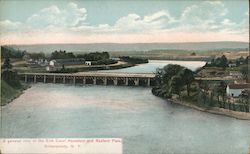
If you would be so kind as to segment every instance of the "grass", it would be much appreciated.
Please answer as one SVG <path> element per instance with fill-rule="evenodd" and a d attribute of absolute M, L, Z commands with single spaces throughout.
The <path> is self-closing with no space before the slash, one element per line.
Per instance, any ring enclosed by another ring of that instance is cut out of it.
<path fill-rule="evenodd" d="M 28 87 L 27 85 L 23 85 L 21 88 L 15 87 L 13 87 L 8 84 L 3 80 L 1 80 L 1 106 L 3 106 L 7 104 L 12 101 L 12 100 L 16 98 L 22 94 L 23 90 L 27 89 Z"/>

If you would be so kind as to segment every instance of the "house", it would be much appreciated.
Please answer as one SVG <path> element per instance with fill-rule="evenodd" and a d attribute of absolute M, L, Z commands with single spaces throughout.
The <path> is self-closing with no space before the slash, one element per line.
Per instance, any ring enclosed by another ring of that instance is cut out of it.
<path fill-rule="evenodd" d="M 85 64 L 90 66 L 91 65 L 91 61 L 86 61 Z"/>
<path fill-rule="evenodd" d="M 245 83 L 243 84 L 237 84 L 234 83 L 227 85 L 226 92 L 228 96 L 233 97 L 239 97 L 241 95 L 242 91 L 243 91 L 250 88 L 250 84 Z"/>
<path fill-rule="evenodd" d="M 231 67 L 236 67 L 237 66 L 236 63 L 229 63 L 228 66 Z"/>
<path fill-rule="evenodd" d="M 49 62 L 49 66 L 54 66 L 58 63 L 57 62 L 56 60 L 52 60 Z"/>
<path fill-rule="evenodd" d="M 85 64 L 85 59 L 81 58 L 70 58 L 68 59 L 54 59 L 50 61 L 49 65 L 53 66 L 58 65 L 66 65 L 64 66 L 71 65 L 76 65 Z"/>

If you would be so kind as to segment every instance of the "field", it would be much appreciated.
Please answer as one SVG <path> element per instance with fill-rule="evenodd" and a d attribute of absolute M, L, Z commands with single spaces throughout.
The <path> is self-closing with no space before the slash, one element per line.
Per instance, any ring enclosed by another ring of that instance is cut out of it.
<path fill-rule="evenodd" d="M 248 51 L 205 51 L 186 51 L 174 50 L 170 51 L 162 50 L 157 51 L 159 50 L 155 51 L 136 51 L 132 52 L 127 51 L 121 52 L 110 52 L 110 53 L 112 57 L 127 56 L 142 57 L 150 59 L 159 60 L 210 60 L 211 58 L 220 57 L 223 55 L 224 55 L 229 59 L 236 59 L 242 57 L 240 56 L 246 57 L 250 54 L 249 53 Z"/>

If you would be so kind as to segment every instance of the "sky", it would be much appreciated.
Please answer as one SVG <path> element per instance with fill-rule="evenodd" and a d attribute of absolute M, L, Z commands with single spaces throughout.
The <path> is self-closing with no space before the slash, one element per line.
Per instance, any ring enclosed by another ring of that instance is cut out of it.
<path fill-rule="evenodd" d="M 171 0 L 138 0 L 134 1 L 130 0 L 106 0 L 102 1 L 98 0 L 78 0 L 21 0 L 0 0 L 0 44 L 36 44 L 59 43 L 141 43 L 164 42 L 203 42 L 226 41 L 238 41 L 249 42 L 249 7 L 248 0 L 228 0 L 218 1 L 212 0 L 208 1 L 200 0 L 181 0 L 177 1 Z"/>

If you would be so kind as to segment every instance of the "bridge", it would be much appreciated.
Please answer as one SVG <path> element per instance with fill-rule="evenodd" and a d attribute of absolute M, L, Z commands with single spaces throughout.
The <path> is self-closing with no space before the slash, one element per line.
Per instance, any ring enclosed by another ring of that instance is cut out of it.
<path fill-rule="evenodd" d="M 119 86 L 117 85 L 132 86 L 153 86 L 155 83 L 155 74 L 151 73 L 121 73 L 99 72 L 81 72 L 79 73 L 74 73 L 70 74 L 66 73 L 19 73 L 19 78 L 20 76 L 21 81 L 32 83 L 42 82 L 43 83 L 52 83 L 73 84 L 79 84 L 86 85 L 84 84 L 103 85 L 112 85 Z"/>

